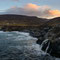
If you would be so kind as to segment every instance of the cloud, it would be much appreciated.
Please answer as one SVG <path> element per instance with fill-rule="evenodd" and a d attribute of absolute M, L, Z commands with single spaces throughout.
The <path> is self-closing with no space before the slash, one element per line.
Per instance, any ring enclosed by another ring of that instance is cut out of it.
<path fill-rule="evenodd" d="M 13 6 L 9 9 L 15 9 L 16 7 L 17 6 Z"/>
<path fill-rule="evenodd" d="M 19 7 L 13 6 L 5 12 L 7 13 L 5 14 L 17 14 L 22 15 L 35 16 L 42 18 L 51 18 L 60 16 L 60 11 L 58 10 L 50 10 L 52 9 L 48 6 L 39 6 L 35 4 L 30 3 L 22 7 Z"/>
<path fill-rule="evenodd" d="M 26 5 L 25 4 L 24 8 L 29 9 L 39 9 L 40 7 L 40 6 L 30 3 Z"/>
<path fill-rule="evenodd" d="M 49 13 L 54 16 L 60 16 L 60 11 L 58 10 L 50 10 Z"/>

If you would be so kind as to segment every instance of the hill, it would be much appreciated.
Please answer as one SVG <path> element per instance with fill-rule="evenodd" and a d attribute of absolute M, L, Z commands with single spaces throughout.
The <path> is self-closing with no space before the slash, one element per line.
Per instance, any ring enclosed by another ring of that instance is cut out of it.
<path fill-rule="evenodd" d="M 49 26 L 53 26 L 60 25 L 60 17 L 56 17 L 58 18 L 54 18 L 52 19 L 45 23 Z"/>
<path fill-rule="evenodd" d="M 47 21 L 47 19 L 39 18 L 34 16 L 30 16 L 18 15 L 9 14 L 5 15 L 0 15 L 0 25 L 7 25 L 11 26 L 9 25 L 14 26 L 39 26 L 43 24 L 43 23 Z"/>

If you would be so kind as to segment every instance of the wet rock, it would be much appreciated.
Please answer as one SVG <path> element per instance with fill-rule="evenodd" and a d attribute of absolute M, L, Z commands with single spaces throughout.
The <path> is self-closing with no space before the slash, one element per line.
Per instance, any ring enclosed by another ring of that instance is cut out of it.
<path fill-rule="evenodd" d="M 51 28 L 43 37 L 41 36 L 40 39 L 38 39 L 37 43 L 41 45 L 43 43 L 42 50 L 50 54 L 52 56 L 60 58 L 60 26 L 56 26 Z M 50 41 L 44 42 L 47 39 Z M 43 43 L 44 42 L 44 43 Z M 47 51 L 46 51 L 47 50 Z"/>
<path fill-rule="evenodd" d="M 36 42 L 36 43 L 41 45 L 42 43 L 45 39 L 44 37 L 39 37 L 37 41 Z"/>
<path fill-rule="evenodd" d="M 51 50 L 50 55 L 60 58 L 60 39 L 59 41 L 55 41 L 57 42 L 52 43 L 50 48 L 52 48 L 50 50 L 50 52 Z"/>

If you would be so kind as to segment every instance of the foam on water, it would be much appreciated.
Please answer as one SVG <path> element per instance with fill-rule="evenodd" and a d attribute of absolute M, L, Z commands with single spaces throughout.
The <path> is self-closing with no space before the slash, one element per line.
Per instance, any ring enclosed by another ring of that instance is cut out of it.
<path fill-rule="evenodd" d="M 37 44 L 36 45 L 37 38 L 30 36 L 30 34 L 28 33 L 15 31 L 13 32 L 6 32 L 0 31 L 0 43 L 3 43 L 1 44 L 3 45 L 0 44 L 0 48 L 2 49 L 5 50 L 9 48 L 10 48 L 9 51 L 11 48 L 15 48 L 21 50 L 31 51 L 29 52 L 37 55 L 43 55 L 41 54 L 46 55 L 47 53 L 42 51 L 41 49 L 43 44 L 44 43 L 48 41 L 47 39 L 43 42 L 41 46 Z M 55 59 L 58 60 L 60 59 Z M 3 47 L 4 47 L 4 48 L 3 49 Z M 48 48 L 47 47 L 47 49 L 48 49 Z M 1 47 L 2 46 L 2 48 Z"/>

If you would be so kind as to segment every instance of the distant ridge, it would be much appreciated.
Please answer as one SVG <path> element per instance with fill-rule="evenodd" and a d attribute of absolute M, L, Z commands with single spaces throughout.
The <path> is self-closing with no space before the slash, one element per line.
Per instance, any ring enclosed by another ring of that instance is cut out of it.
<path fill-rule="evenodd" d="M 26 26 L 39 26 L 46 22 L 47 20 L 48 19 L 39 18 L 34 16 L 30 16 L 20 15 L 8 14 L 3 14 L 5 15 L 0 15 L 0 25 L 4 25 L 8 24 L 12 25 L 16 25 L 23 26 L 21 25 Z"/>
<path fill-rule="evenodd" d="M 53 26 L 60 25 L 60 17 L 55 18 L 51 19 L 39 18 L 35 16 L 31 16 L 21 15 L 9 14 L 4 14 L 0 15 L 0 25 L 5 25 L 18 26 L 41 26 L 41 25 L 45 26 L 45 25 L 49 26 Z"/>
<path fill-rule="evenodd" d="M 50 19 L 46 24 L 50 26 L 53 26 L 60 25 L 60 17 L 58 17 L 56 18 Z"/>

